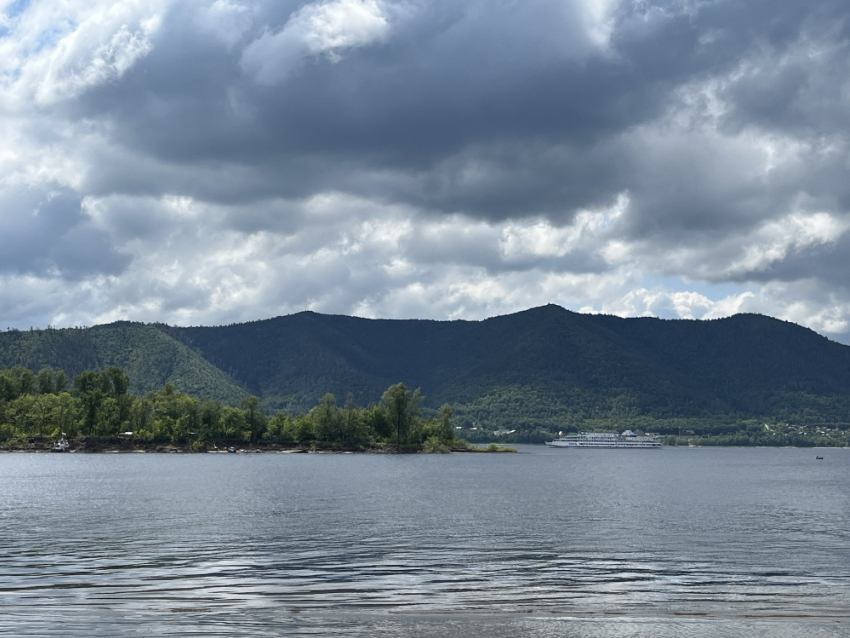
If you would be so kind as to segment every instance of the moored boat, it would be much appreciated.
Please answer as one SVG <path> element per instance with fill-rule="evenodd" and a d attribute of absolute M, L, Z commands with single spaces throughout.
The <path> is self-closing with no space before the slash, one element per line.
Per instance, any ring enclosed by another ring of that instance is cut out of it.
<path fill-rule="evenodd" d="M 639 435 L 627 429 L 622 434 L 598 432 L 584 432 L 564 435 L 555 440 L 545 442 L 546 446 L 564 448 L 633 448 L 652 449 L 661 448 L 660 436 L 651 434 Z"/>
<path fill-rule="evenodd" d="M 65 433 L 62 433 L 60 437 L 56 443 L 52 446 L 51 452 L 61 453 L 69 451 L 69 442 L 67 441 Z"/>

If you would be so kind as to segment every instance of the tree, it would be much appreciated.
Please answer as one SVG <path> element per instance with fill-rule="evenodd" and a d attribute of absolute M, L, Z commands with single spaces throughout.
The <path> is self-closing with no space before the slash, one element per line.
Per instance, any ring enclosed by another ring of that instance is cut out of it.
<path fill-rule="evenodd" d="M 349 446 L 360 445 L 368 440 L 368 432 L 363 419 L 361 410 L 359 410 L 352 393 L 348 393 L 345 405 L 339 417 L 341 422 L 342 438 L 344 443 Z"/>
<path fill-rule="evenodd" d="M 73 382 L 74 392 L 80 402 L 81 408 L 82 430 L 89 435 L 113 435 L 120 431 L 130 418 L 130 409 L 134 398 L 127 394 L 130 379 L 118 368 L 113 366 L 102 371 L 85 371 L 75 377 Z"/>
<path fill-rule="evenodd" d="M 439 439 L 444 442 L 452 442 L 455 438 L 455 431 L 453 425 L 453 410 L 449 404 L 444 404 L 440 409 L 440 424 L 438 434 Z"/>
<path fill-rule="evenodd" d="M 309 413 L 300 413 L 295 420 L 295 431 L 297 441 L 304 443 L 316 440 L 316 429 L 312 418 Z"/>
<path fill-rule="evenodd" d="M 18 372 L 19 384 L 19 392 L 21 395 L 26 394 L 33 394 L 37 391 L 35 375 L 29 369 L 21 368 L 16 368 L 14 371 Z"/>
<path fill-rule="evenodd" d="M 177 417 L 172 435 L 172 442 L 177 443 L 183 443 L 193 436 L 198 440 L 198 437 L 201 423 L 200 418 L 199 401 L 194 398 L 181 393 L 177 395 L 176 408 Z"/>
<path fill-rule="evenodd" d="M 224 435 L 221 422 L 222 410 L 221 404 L 213 400 L 207 399 L 200 406 L 200 428 L 203 433 L 203 438 L 210 439 L 220 438 Z"/>
<path fill-rule="evenodd" d="M 54 416 L 54 412 L 59 399 L 53 394 L 40 394 L 35 400 L 32 407 L 37 425 L 37 430 L 38 436 L 44 436 L 45 428 L 49 426 Z"/>
<path fill-rule="evenodd" d="M 387 408 L 389 419 L 395 430 L 397 444 L 408 441 L 411 433 L 417 424 L 420 411 L 418 406 L 422 399 L 419 388 L 412 393 L 405 387 L 404 383 L 399 383 L 390 387 L 382 396 L 382 400 Z"/>
<path fill-rule="evenodd" d="M 30 434 L 33 430 L 33 426 L 36 420 L 34 405 L 36 400 L 35 397 L 29 394 L 22 394 L 10 405 L 10 414 L 13 424 L 20 434 Z"/>
<path fill-rule="evenodd" d="M 94 435 L 97 423 L 98 411 L 105 397 L 102 385 L 102 381 L 99 373 L 94 371 L 85 371 L 75 377 L 73 382 L 75 394 L 80 402 L 82 431 L 89 436 Z"/>
<path fill-rule="evenodd" d="M 267 427 L 267 418 L 258 410 L 259 400 L 256 396 L 251 396 L 246 398 L 242 399 L 242 406 L 245 411 L 245 418 L 250 434 L 250 442 L 255 443 L 260 440 Z"/>
<path fill-rule="evenodd" d="M 37 377 L 38 393 L 42 395 L 49 394 L 53 394 L 54 390 L 54 373 L 53 369 L 49 367 L 45 367 L 39 371 Z"/>
<path fill-rule="evenodd" d="M 54 379 L 53 388 L 54 386 L 54 392 L 59 393 L 64 392 L 67 388 L 69 381 L 68 377 L 63 370 L 59 370 L 55 372 Z"/>
<path fill-rule="evenodd" d="M 18 380 L 12 371 L 8 370 L 0 371 L 0 401 L 12 401 L 18 397 L 20 386 Z"/>
<path fill-rule="evenodd" d="M 336 400 L 333 394 L 327 393 L 320 400 L 318 404 L 311 412 L 312 419 L 315 425 L 316 435 L 319 441 L 326 442 L 338 442 L 341 438 L 339 413 L 336 404 Z"/>
<path fill-rule="evenodd" d="M 267 429 L 267 434 L 272 438 L 282 443 L 289 444 L 294 443 L 297 438 L 295 428 L 295 424 L 291 416 L 283 411 L 279 411 L 270 419 Z"/>
<path fill-rule="evenodd" d="M 390 422 L 388 413 L 386 407 L 381 404 L 373 404 L 361 411 L 361 417 L 365 430 L 373 436 L 380 440 L 390 440 L 394 437 L 395 431 L 393 424 Z"/>
<path fill-rule="evenodd" d="M 118 434 L 121 429 L 121 409 L 118 399 L 111 396 L 106 396 L 100 404 L 97 410 L 97 418 L 95 426 L 95 433 L 100 436 L 110 436 Z"/>
<path fill-rule="evenodd" d="M 241 439 L 246 425 L 243 411 L 230 406 L 224 406 L 222 409 L 222 422 L 224 437 L 226 439 Z"/>
<path fill-rule="evenodd" d="M 76 415 L 76 404 L 72 396 L 67 392 L 64 391 L 57 395 L 57 399 L 55 407 L 55 421 L 58 431 L 54 434 L 66 433 L 70 436 L 75 436 L 77 432 Z"/>
<path fill-rule="evenodd" d="M 129 386 L 129 377 L 125 374 L 118 367 L 112 366 L 105 369 L 101 374 L 101 378 L 104 392 L 111 396 L 116 397 L 127 394 Z"/>
<path fill-rule="evenodd" d="M 129 429 L 135 433 L 141 433 L 150 430 L 153 419 L 154 411 L 154 405 L 149 399 L 142 397 L 138 397 L 132 404 L 130 411 L 129 425 Z"/>

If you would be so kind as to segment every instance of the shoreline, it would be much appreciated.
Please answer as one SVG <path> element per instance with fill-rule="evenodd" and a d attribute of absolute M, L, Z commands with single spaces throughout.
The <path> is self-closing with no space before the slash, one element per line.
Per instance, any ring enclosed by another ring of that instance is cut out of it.
<path fill-rule="evenodd" d="M 141 442 L 121 437 L 77 437 L 68 439 L 71 448 L 61 454 L 252 454 L 261 453 L 296 454 L 300 453 L 319 454 L 414 454 L 423 453 L 422 446 L 413 445 L 374 444 L 362 447 L 329 446 L 317 445 L 308 446 L 301 444 L 288 445 L 274 442 L 267 443 L 247 444 L 243 441 L 218 441 L 197 445 L 197 442 L 185 443 L 171 443 Z M 0 443 L 0 453 L 51 453 L 56 439 L 49 437 L 29 437 L 25 439 L 16 439 Z M 516 452 L 514 449 L 491 450 L 486 447 L 476 447 L 450 447 L 448 453 L 495 453 Z"/>

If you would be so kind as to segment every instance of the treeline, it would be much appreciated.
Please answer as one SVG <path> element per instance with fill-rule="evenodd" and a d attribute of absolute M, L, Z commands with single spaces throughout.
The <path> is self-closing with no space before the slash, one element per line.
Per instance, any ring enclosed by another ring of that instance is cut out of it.
<path fill-rule="evenodd" d="M 848 447 L 848 439 L 846 434 L 836 437 L 829 437 L 821 435 L 808 436 L 796 435 L 770 435 L 741 432 L 735 434 L 716 436 L 708 436 L 690 437 L 668 436 L 663 437 L 662 442 L 664 446 L 686 446 L 693 445 L 702 447 L 727 446 L 750 447 Z"/>
<path fill-rule="evenodd" d="M 237 408 L 210 399 L 202 401 L 177 391 L 171 384 L 142 396 L 129 394 L 130 379 L 118 367 L 110 367 L 101 371 L 86 371 L 70 380 L 64 372 L 45 367 L 36 374 L 25 368 L 0 370 L 0 441 L 24 437 L 57 437 L 62 433 L 69 437 L 112 437 L 132 434 L 133 440 L 145 443 L 191 444 L 200 448 L 210 443 L 268 443 L 336 446 L 355 449 L 377 444 L 419 447 L 439 453 L 463 443 L 456 439 L 451 406 L 445 404 L 433 418 L 424 418 L 420 410 L 421 397 L 420 390 L 411 391 L 401 382 L 388 388 L 379 401 L 365 407 L 358 406 L 350 394 L 340 407 L 332 394 L 325 394 L 311 410 L 294 416 L 284 411 L 269 415 L 260 410 L 258 397 L 246 397 Z"/>

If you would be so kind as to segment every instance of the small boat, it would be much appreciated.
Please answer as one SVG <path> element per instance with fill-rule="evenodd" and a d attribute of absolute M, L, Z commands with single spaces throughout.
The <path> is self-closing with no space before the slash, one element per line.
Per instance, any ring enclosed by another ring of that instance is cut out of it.
<path fill-rule="evenodd" d="M 68 452 L 69 448 L 69 444 L 66 438 L 66 434 L 63 432 L 57 442 L 53 446 L 50 452 L 59 453 Z"/>
<path fill-rule="evenodd" d="M 816 460 L 823 460 L 823 457 L 819 456 L 816 456 Z"/>

